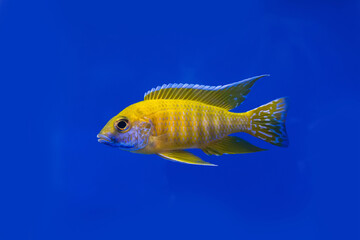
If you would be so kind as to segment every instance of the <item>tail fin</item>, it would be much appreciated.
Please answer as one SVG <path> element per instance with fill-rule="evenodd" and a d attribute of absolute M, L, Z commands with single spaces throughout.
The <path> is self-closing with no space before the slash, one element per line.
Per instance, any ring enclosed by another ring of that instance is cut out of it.
<path fill-rule="evenodd" d="M 289 144 L 285 126 L 286 111 L 287 109 L 286 98 L 280 98 L 247 112 L 246 114 L 249 120 L 248 124 L 248 128 L 246 132 L 252 135 L 261 139 L 277 146 L 283 147 L 287 147 Z"/>

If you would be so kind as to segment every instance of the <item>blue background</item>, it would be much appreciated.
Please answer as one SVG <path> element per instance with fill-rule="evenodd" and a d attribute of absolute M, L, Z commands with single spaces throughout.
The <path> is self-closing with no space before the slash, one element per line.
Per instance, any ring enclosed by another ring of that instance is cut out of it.
<path fill-rule="evenodd" d="M 359 239 L 359 103 L 359 45 L 360 1 L 288 0 L 231 2 L 225 1 L 83 1 L 75 0 L 39 1 L 1 0 L 0 8 L 1 145 L 1 158 L 0 239 L 251 239 Z M 254 154 L 208 157 L 199 151 L 195 153 L 220 167 L 202 167 L 173 163 L 155 156 L 138 155 L 111 148 L 97 142 L 96 135 L 108 120 L 127 106 L 143 99 L 144 92 L 163 83 L 181 82 L 216 85 L 229 83 L 265 73 L 272 75 L 257 82 L 246 101 L 235 111 L 245 111 L 282 96 L 288 96 L 290 101 L 287 123 L 291 146 L 287 149 L 275 147 L 251 137 L 244 136 L 250 141 L 271 150 Z"/>

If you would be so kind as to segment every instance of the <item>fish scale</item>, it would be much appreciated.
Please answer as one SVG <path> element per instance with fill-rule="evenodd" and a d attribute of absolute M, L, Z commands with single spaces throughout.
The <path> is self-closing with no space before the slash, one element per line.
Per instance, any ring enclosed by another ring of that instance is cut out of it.
<path fill-rule="evenodd" d="M 207 105 L 193 101 L 173 100 L 152 100 L 143 102 L 143 106 L 139 105 L 137 107 L 144 113 L 150 116 L 150 119 L 154 125 L 155 136 L 159 136 L 166 135 L 165 142 L 159 141 L 157 145 L 161 148 L 170 148 L 174 147 L 179 148 L 193 148 L 205 145 L 210 142 L 218 138 L 240 130 L 239 127 L 241 122 L 244 122 L 242 114 L 229 112 L 217 107 Z"/>

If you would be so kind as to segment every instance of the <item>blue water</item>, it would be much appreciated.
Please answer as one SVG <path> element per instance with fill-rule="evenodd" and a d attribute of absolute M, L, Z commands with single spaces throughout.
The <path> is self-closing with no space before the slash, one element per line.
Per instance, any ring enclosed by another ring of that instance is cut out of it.
<path fill-rule="evenodd" d="M 205 1 L 83 1 L 77 0 L 35 1 L 1 0 L 0 5 L 0 65 L 2 122 L 1 155 L 0 239 L 107 239 L 274 239 L 278 240 L 313 239 L 359 239 L 359 150 L 360 146 L 359 137 L 359 79 L 360 1 L 306 1 L 294 0 L 213 2 Z M 136 155 L 97 143 L 96 135 L 108 120 L 127 106 L 143 99 L 143 94 L 151 88 L 170 82 L 182 82 L 215 85 L 226 84 L 261 74 L 272 75 L 257 82 L 246 100 L 236 111 L 246 111 L 280 97 L 287 96 L 290 102 L 287 125 L 290 142 L 289 148 L 279 148 L 245 135 L 239 135 L 270 151 L 251 154 L 210 157 L 199 151 L 194 152 L 205 160 L 219 165 L 219 167 L 203 167 L 174 163 L 152 155 Z"/>

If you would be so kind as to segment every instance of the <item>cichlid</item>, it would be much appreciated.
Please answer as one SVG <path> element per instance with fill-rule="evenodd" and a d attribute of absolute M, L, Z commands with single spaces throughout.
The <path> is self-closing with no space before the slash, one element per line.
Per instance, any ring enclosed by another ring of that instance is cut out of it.
<path fill-rule="evenodd" d="M 146 154 L 156 154 L 167 159 L 189 164 L 206 165 L 214 165 L 206 162 L 184 149 L 200 148 L 208 155 L 236 154 L 256 152 L 266 150 L 253 145 L 238 137 L 229 135 L 238 132 L 245 132 L 277 146 L 288 147 L 288 140 L 285 127 L 286 107 L 286 98 L 277 99 L 250 111 L 242 113 L 236 113 L 228 111 L 238 106 L 244 101 L 251 88 L 257 80 L 268 75 L 263 75 L 222 86 L 209 86 L 189 84 L 165 84 L 149 91 L 145 95 L 143 101 L 130 105 L 109 121 L 97 136 L 98 142 L 132 152 Z"/>

